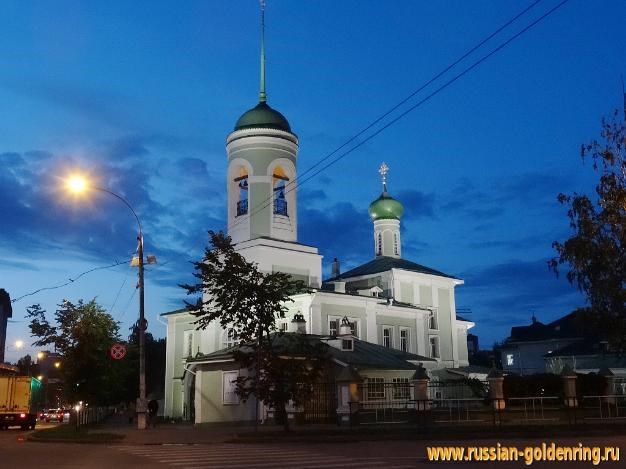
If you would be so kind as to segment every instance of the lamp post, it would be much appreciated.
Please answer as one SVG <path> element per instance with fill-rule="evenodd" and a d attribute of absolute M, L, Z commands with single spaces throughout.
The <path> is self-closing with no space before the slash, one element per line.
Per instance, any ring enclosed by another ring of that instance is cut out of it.
<path fill-rule="evenodd" d="M 121 196 L 109 190 L 95 186 L 91 186 L 85 178 L 77 176 L 73 176 L 67 180 L 67 185 L 70 191 L 77 194 L 82 193 L 89 189 L 107 193 L 118 199 L 129 208 L 136 220 L 138 225 L 138 233 L 137 237 L 138 245 L 138 267 L 139 309 L 138 333 L 139 345 L 139 397 L 136 404 L 137 418 L 137 428 L 141 430 L 146 429 L 146 414 L 147 410 L 145 368 L 145 336 L 146 324 L 144 310 L 144 263 L 143 240 L 142 224 L 136 212 L 129 202 Z"/>

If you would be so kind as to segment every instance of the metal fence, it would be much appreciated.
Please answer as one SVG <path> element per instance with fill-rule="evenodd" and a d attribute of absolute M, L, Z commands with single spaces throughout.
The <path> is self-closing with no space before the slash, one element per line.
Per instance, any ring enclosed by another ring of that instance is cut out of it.
<path fill-rule="evenodd" d="M 580 425 L 597 422 L 610 423 L 626 422 L 626 393 L 618 392 L 626 388 L 626 380 L 616 380 L 614 395 L 588 395 L 566 398 L 562 395 L 514 397 L 498 399 L 491 398 L 488 383 L 476 380 L 468 380 L 449 382 L 429 382 L 428 387 L 428 399 L 415 400 L 414 385 L 406 379 L 397 379 L 391 382 L 371 379 L 358 385 L 359 401 L 349 402 L 350 425 L 400 424 L 414 424 L 418 426 L 473 425 L 549 425 L 553 424 Z M 310 401 L 305 406 L 305 422 L 331 422 L 337 419 L 337 397 L 336 384 L 330 382 L 319 385 Z"/>

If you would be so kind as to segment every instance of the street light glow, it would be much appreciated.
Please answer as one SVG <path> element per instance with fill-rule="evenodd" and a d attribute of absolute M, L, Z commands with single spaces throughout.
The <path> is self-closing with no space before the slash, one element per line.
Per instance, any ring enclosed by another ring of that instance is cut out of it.
<path fill-rule="evenodd" d="M 16 340 L 14 344 L 17 349 L 19 349 L 23 347 L 24 345 L 24 341 L 22 340 Z"/>
<path fill-rule="evenodd" d="M 69 191 L 76 194 L 80 194 L 85 192 L 89 187 L 87 179 L 84 176 L 74 175 L 67 179 L 66 184 Z"/>

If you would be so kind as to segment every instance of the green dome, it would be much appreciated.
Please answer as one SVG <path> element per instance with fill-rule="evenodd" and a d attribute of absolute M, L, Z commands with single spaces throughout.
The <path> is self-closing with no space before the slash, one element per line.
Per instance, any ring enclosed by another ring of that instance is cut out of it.
<path fill-rule="evenodd" d="M 286 118 L 279 112 L 273 109 L 265 102 L 261 102 L 253 108 L 244 113 L 238 120 L 234 130 L 238 130 L 252 128 L 267 128 L 285 131 L 291 133 L 291 128 Z"/>
<path fill-rule="evenodd" d="M 380 197 L 370 204 L 368 212 L 370 216 L 373 220 L 386 219 L 394 219 L 399 220 L 403 213 L 404 209 L 402 204 L 398 201 L 390 196 L 387 192 L 383 192 Z"/>

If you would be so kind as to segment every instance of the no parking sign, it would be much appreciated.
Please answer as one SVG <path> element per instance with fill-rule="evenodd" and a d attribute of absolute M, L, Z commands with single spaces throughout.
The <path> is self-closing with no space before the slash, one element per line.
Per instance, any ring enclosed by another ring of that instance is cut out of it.
<path fill-rule="evenodd" d="M 111 348 L 110 350 L 110 354 L 113 359 L 118 360 L 123 359 L 126 354 L 127 351 L 125 345 L 119 343 L 115 343 Z"/>

